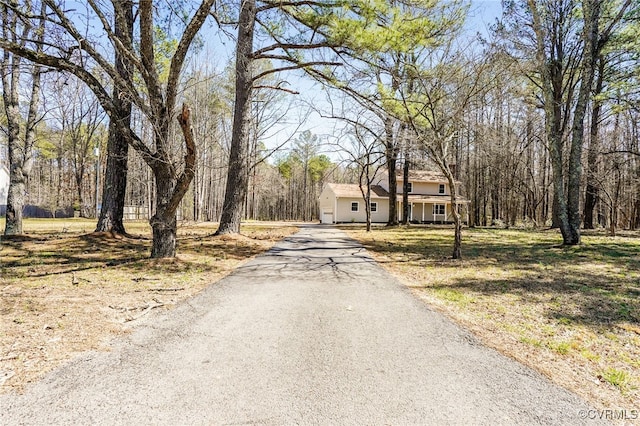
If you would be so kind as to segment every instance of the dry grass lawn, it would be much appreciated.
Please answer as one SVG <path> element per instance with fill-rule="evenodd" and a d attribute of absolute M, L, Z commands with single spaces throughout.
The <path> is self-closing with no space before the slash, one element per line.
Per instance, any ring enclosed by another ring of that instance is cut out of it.
<path fill-rule="evenodd" d="M 151 246 L 149 225 L 145 222 L 128 223 L 127 228 L 132 237 L 114 238 L 108 235 L 89 234 L 95 226 L 95 221 L 81 219 L 25 220 L 27 237 L 0 241 L 0 393 L 12 390 L 21 391 L 26 384 L 35 380 L 76 353 L 91 349 L 105 349 L 108 341 L 119 334 L 126 333 L 135 320 L 154 310 L 169 309 L 178 302 L 193 295 L 235 269 L 240 263 L 266 250 L 281 239 L 297 230 L 294 225 L 278 223 L 250 223 L 242 226 L 242 235 L 231 237 L 213 237 L 217 224 L 184 224 L 179 227 L 178 258 L 167 260 L 150 260 L 149 255 Z M 0 219 L 0 229 L 4 229 L 4 222 Z"/>
<path fill-rule="evenodd" d="M 554 231 L 467 229 L 463 231 L 463 261 L 449 261 L 454 230 L 432 227 L 378 228 L 367 234 L 363 228 L 345 227 L 349 234 L 363 243 L 380 263 L 400 278 L 422 298 L 473 332 L 488 345 L 538 370 L 559 384 L 574 391 L 601 409 L 640 410 L 640 233 L 630 233 L 615 238 L 596 233 L 585 234 L 582 245 L 575 247 L 560 247 L 561 237 Z"/>

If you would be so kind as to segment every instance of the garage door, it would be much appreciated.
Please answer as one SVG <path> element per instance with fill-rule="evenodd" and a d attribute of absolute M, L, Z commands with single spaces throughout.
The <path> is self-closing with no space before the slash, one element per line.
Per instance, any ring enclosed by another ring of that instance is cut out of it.
<path fill-rule="evenodd" d="M 333 212 L 331 211 L 323 211 L 321 222 L 324 224 L 332 224 L 333 222 Z"/>

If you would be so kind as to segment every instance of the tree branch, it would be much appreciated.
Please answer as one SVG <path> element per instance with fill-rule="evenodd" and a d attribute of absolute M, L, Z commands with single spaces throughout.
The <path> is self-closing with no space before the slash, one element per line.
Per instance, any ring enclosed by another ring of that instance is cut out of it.
<path fill-rule="evenodd" d="M 186 152 L 184 159 L 185 165 L 181 174 L 178 179 L 170 199 L 166 207 L 167 211 L 172 212 L 176 211 L 195 174 L 196 152 L 196 148 L 190 118 L 190 111 L 187 105 L 183 104 L 181 113 L 178 115 L 177 119 L 182 131 L 185 140 Z"/>
<path fill-rule="evenodd" d="M 334 66 L 339 66 L 343 63 L 331 62 L 325 62 L 321 61 L 317 62 L 311 62 L 295 63 L 293 59 L 290 59 L 290 62 L 294 62 L 294 65 L 276 68 L 264 71 L 251 78 L 251 81 L 254 82 L 268 75 L 284 71 L 300 69 L 306 70 L 311 67 L 319 65 Z"/>
<path fill-rule="evenodd" d="M 166 103 L 167 108 L 171 111 L 174 107 L 178 85 L 178 81 L 183 65 L 185 57 L 193 40 L 202 26 L 210 12 L 213 4 L 216 0 L 204 0 L 187 26 L 181 38 L 171 61 L 168 77 Z"/>

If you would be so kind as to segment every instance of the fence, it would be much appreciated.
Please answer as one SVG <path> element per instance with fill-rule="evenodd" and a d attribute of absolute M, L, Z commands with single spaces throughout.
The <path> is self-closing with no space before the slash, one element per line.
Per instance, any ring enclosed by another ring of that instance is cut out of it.
<path fill-rule="evenodd" d="M 124 207 L 123 220 L 139 220 L 143 219 L 148 220 L 149 218 L 149 214 L 148 207 L 144 206 L 136 206 L 130 205 Z"/>

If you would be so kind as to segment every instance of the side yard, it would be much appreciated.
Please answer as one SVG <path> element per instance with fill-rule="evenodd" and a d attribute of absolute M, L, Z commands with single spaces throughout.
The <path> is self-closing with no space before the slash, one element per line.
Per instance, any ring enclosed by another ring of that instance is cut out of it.
<path fill-rule="evenodd" d="M 640 410 L 640 233 L 631 233 L 613 238 L 595 233 L 585 235 L 583 245 L 576 247 L 560 247 L 561 238 L 553 231 L 467 229 L 463 231 L 463 261 L 449 260 L 453 235 L 451 229 L 415 227 L 403 228 L 377 228 L 367 234 L 363 228 L 343 227 L 351 236 L 360 241 L 385 268 L 398 277 L 422 299 L 477 335 L 484 343 L 536 369 L 558 384 L 574 391 L 601 409 Z"/>
<path fill-rule="evenodd" d="M 28 237 L 0 241 L 0 393 L 20 389 L 79 352 L 91 349 L 104 349 L 108 341 L 119 334 L 126 333 L 135 320 L 157 309 L 169 309 L 179 301 L 190 297 L 233 270 L 242 262 L 268 249 L 281 239 L 297 231 L 295 226 L 279 223 L 251 223 L 243 226 L 241 236 L 212 237 L 217 227 L 211 223 L 182 225 L 179 229 L 178 258 L 170 260 L 149 260 L 151 241 L 146 236 L 150 235 L 150 228 L 147 222 L 133 222 L 126 225 L 132 237 L 118 238 L 102 234 L 89 234 L 95 225 L 95 221 L 80 219 L 26 220 L 25 227 Z"/>

